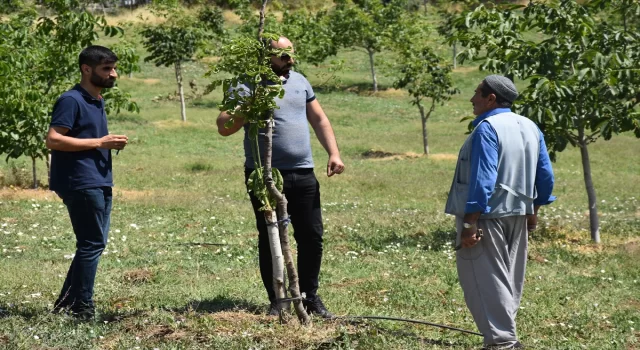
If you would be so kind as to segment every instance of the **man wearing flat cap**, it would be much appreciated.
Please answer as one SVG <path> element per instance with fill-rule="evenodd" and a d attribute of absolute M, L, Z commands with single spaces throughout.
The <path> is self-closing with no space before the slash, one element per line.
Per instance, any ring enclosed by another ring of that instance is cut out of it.
<path fill-rule="evenodd" d="M 537 222 L 537 213 L 540 206 L 549 204 L 556 199 L 552 194 L 554 177 L 543 134 L 531 120 L 511 112 L 511 105 L 519 94 L 513 82 L 504 76 L 489 75 L 479 84 L 471 101 L 476 119 L 472 122 L 474 129 L 461 147 L 453 181 L 447 202 L 445 212 L 456 216 L 457 236 L 457 268 L 466 303 L 478 328 L 484 336 L 485 349 L 508 349 L 523 348 L 517 337 L 515 320 L 522 294 L 527 257 L 528 232 L 535 229 Z"/>

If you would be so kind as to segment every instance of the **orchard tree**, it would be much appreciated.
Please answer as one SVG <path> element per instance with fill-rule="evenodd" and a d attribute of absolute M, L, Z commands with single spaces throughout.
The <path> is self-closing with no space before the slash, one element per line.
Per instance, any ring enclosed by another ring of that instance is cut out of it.
<path fill-rule="evenodd" d="M 315 65 L 318 65 L 325 61 L 328 57 L 337 55 L 339 47 L 337 28 L 331 22 L 331 18 L 328 11 L 318 11 L 313 13 L 303 10 L 290 12 L 288 11 L 283 14 L 281 32 L 295 44 L 295 57 L 299 61 Z"/>
<path fill-rule="evenodd" d="M 482 69 L 528 80 L 528 85 L 516 102 L 516 109 L 537 123 L 544 133 L 553 159 L 569 145 L 580 148 L 589 210 L 591 238 L 597 244 L 600 240 L 596 194 L 592 179 L 588 146 L 600 138 L 607 140 L 620 132 L 633 131 L 640 139 L 640 74 L 638 63 L 640 59 L 640 34 L 626 25 L 620 25 L 606 19 L 612 15 L 640 15 L 640 3 L 632 0 L 594 0 L 581 4 L 568 0 L 557 3 L 530 3 L 521 13 L 513 6 L 503 9 L 488 9 L 482 6 L 459 17 L 455 22 L 457 34 L 449 40 L 457 40 L 468 49 L 461 54 L 460 58 L 480 60 Z M 541 36 L 539 40 L 525 39 L 524 32 L 538 32 Z"/>
<path fill-rule="evenodd" d="M 54 103 L 59 96 L 78 80 L 77 56 L 80 51 L 98 39 L 98 32 L 102 31 L 108 36 L 122 35 L 122 29 L 108 25 L 103 17 L 97 17 L 85 11 L 73 10 L 79 8 L 80 3 L 76 0 L 46 0 L 42 3 L 51 15 L 47 17 L 39 17 L 34 7 L 24 7 L 19 11 L 0 22 L 0 102 L 0 154 L 6 155 L 7 159 L 27 156 L 32 160 L 34 188 L 37 187 L 36 160 L 46 158 L 49 154 L 44 141 Z M 125 103 L 127 99 L 120 99 L 120 103 Z"/>
<path fill-rule="evenodd" d="M 372 78 L 373 91 L 378 92 L 378 84 L 375 67 L 375 54 L 390 46 L 394 40 L 392 32 L 399 30 L 398 24 L 405 23 L 403 17 L 408 14 L 405 8 L 406 0 L 392 0 L 384 2 L 380 0 L 337 0 L 335 8 L 329 13 L 329 25 L 333 26 L 336 33 L 336 42 L 339 47 L 364 49 L 368 55 Z"/>
<path fill-rule="evenodd" d="M 166 22 L 156 25 L 149 25 L 144 28 L 141 33 L 143 37 L 143 45 L 149 52 L 149 56 L 145 57 L 144 62 L 154 62 L 156 66 L 174 67 L 176 80 L 181 107 L 181 121 L 186 122 L 186 109 L 183 84 L 183 62 L 192 61 L 198 51 L 205 49 L 209 41 L 214 41 L 223 31 L 224 22 L 221 11 L 217 8 L 213 10 L 205 7 L 196 17 L 189 15 L 178 5 L 169 6 L 165 5 L 154 8 L 156 13 L 166 18 Z"/>
<path fill-rule="evenodd" d="M 283 179 L 278 169 L 272 168 L 271 163 L 272 156 L 273 110 L 278 108 L 274 98 L 282 98 L 285 92 L 280 79 L 272 70 L 270 61 L 271 55 L 280 55 L 290 51 L 272 48 L 269 41 L 278 39 L 279 35 L 263 33 L 267 0 L 263 0 L 256 36 L 241 35 L 222 47 L 220 61 L 213 65 L 207 76 L 216 76 L 220 73 L 226 73 L 231 77 L 213 80 L 208 89 L 222 86 L 224 94 L 223 101 L 219 106 L 220 110 L 228 113 L 231 117 L 226 127 L 233 125 L 235 115 L 241 115 L 249 125 L 249 136 L 255 171 L 251 173 L 247 184 L 250 190 L 261 202 L 268 231 L 272 260 L 273 284 L 281 321 L 286 321 L 283 311 L 285 304 L 293 301 L 296 314 L 302 324 L 308 324 L 310 319 L 302 304 L 304 296 L 300 294 L 298 277 L 290 247 L 288 231 L 289 216 L 287 212 L 287 199 L 283 191 Z M 264 165 L 260 156 L 259 133 L 264 133 Z M 248 95 L 233 88 L 241 84 L 246 84 L 250 90 Z M 284 273 L 285 265 L 289 282 L 288 290 L 291 294 L 291 298 L 287 298 Z"/>
<path fill-rule="evenodd" d="M 429 149 L 427 127 L 427 122 L 437 104 L 443 105 L 445 101 L 449 101 L 452 95 L 459 92 L 453 85 L 451 78 L 451 66 L 443 62 L 442 58 L 435 54 L 431 48 L 426 45 L 421 48 L 412 48 L 406 51 L 400 52 L 400 64 L 399 77 L 394 83 L 394 88 L 398 89 L 403 88 L 407 89 L 412 99 L 411 103 L 418 107 L 421 118 L 423 142 L 423 151 L 425 155 L 429 155 Z"/>

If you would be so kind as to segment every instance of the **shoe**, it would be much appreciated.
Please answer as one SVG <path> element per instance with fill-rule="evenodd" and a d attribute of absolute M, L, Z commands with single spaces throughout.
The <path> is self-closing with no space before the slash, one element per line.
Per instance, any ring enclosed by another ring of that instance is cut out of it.
<path fill-rule="evenodd" d="M 280 314 L 280 312 L 278 306 L 275 302 L 271 302 L 269 308 L 268 315 L 271 316 L 279 316 Z M 290 303 L 286 303 L 284 309 L 285 312 L 290 312 Z"/>
<path fill-rule="evenodd" d="M 516 341 L 516 343 L 509 347 L 503 347 L 499 345 L 488 345 L 482 348 L 482 350 L 499 350 L 518 349 L 525 349 L 525 346 L 523 345 L 518 341 Z"/>
<path fill-rule="evenodd" d="M 323 303 L 320 297 L 317 296 L 313 299 L 303 300 L 303 304 L 306 310 L 310 314 L 315 314 L 325 319 L 332 319 L 336 317 L 329 312 Z"/>
<path fill-rule="evenodd" d="M 79 303 L 81 304 L 72 306 L 69 310 L 69 314 L 76 319 L 80 321 L 87 321 L 91 320 L 95 318 L 95 307 L 92 305 L 83 303 Z"/>

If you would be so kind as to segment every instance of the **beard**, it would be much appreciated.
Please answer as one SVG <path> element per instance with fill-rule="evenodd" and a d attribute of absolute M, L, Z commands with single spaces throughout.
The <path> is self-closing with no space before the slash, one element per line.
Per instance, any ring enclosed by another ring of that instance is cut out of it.
<path fill-rule="evenodd" d="M 94 85 L 101 88 L 110 88 L 114 87 L 116 79 L 114 78 L 110 78 L 104 79 L 99 76 L 93 72 L 90 78 L 90 82 Z"/>
<path fill-rule="evenodd" d="M 287 64 L 287 65 L 280 67 L 278 67 L 274 65 L 272 65 L 272 69 L 276 75 L 281 76 L 287 76 L 289 73 L 293 65 L 291 64 Z"/>

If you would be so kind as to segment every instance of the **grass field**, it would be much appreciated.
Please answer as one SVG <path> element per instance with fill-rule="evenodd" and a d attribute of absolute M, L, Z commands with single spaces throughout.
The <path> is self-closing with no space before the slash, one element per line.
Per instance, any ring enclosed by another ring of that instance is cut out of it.
<path fill-rule="evenodd" d="M 259 276 L 257 258 L 257 236 L 243 180 L 242 134 L 223 139 L 217 133 L 215 123 L 220 92 L 189 102 L 186 124 L 180 121 L 179 102 L 153 99 L 176 91 L 172 70 L 145 64 L 141 73 L 120 79 L 120 86 L 131 93 L 141 108 L 141 113 L 110 116 L 110 132 L 128 134 L 131 144 L 114 159 L 115 194 L 109 245 L 101 260 L 95 294 L 99 315 L 95 322 L 77 323 L 66 317 L 49 314 L 75 249 L 73 235 L 66 210 L 59 199 L 48 191 L 6 187 L 0 189 L 0 309 L 0 349 L 479 349 L 482 338 L 423 326 L 375 321 L 360 323 L 315 320 L 313 326 L 280 325 L 276 319 L 265 316 L 267 302 Z M 466 124 L 457 121 L 471 114 L 470 94 L 485 74 L 470 66 L 461 66 L 453 75 L 461 94 L 437 109 L 428 124 L 432 155 L 422 157 L 419 114 L 404 91 L 389 90 L 393 77 L 382 72 L 379 81 L 383 90 L 374 95 L 366 90 L 370 81 L 366 53 L 354 51 L 340 54 L 347 62 L 340 90 L 315 89 L 319 100 L 332 122 L 347 169 L 343 175 L 329 178 L 323 175 L 327 155 L 313 138 L 315 165 L 321 186 L 326 241 L 320 292 L 330 310 L 338 315 L 383 315 L 425 320 L 475 330 L 458 283 L 452 246 L 454 235 L 453 218 L 442 213 L 458 150 L 465 138 Z M 521 341 L 535 349 L 640 349 L 640 142 L 631 135 L 618 135 L 610 141 L 599 141 L 591 147 L 592 165 L 601 219 L 603 244 L 593 245 L 589 242 L 587 207 L 579 151 L 571 148 L 559 155 L 555 168 L 557 202 L 542 211 L 541 229 L 532 234 L 524 299 L 517 319 Z M 24 159 L 0 164 L 0 181 L 6 185 L 17 184 L 29 178 L 30 161 Z M 204 64 L 188 63 L 185 81 L 196 79 L 199 89 L 204 89 Z M 313 85 L 319 84 L 327 67 L 303 67 Z M 394 57 L 379 55 L 381 63 Z"/>

